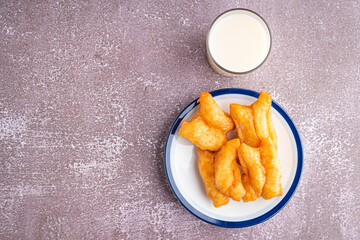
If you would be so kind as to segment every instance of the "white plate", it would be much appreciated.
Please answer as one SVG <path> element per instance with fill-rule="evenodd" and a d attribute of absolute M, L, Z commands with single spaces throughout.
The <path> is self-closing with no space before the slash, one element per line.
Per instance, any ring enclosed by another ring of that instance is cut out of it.
<path fill-rule="evenodd" d="M 283 175 L 282 179 L 283 189 L 283 195 L 269 200 L 265 200 L 260 198 L 255 201 L 245 203 L 231 200 L 227 205 L 215 208 L 207 194 L 198 169 L 196 151 L 197 147 L 185 138 L 179 137 L 178 133 L 182 120 L 190 120 L 198 110 L 199 106 L 196 99 L 187 106 L 179 115 L 171 127 L 167 140 L 164 154 L 165 162 L 165 169 L 169 183 L 174 193 L 180 202 L 186 209 L 199 218 L 209 223 L 224 227 L 230 227 L 234 228 L 251 226 L 262 222 L 273 216 L 285 206 L 295 192 L 301 176 L 303 161 L 303 154 L 302 145 L 299 134 L 292 120 L 287 114 L 276 102 L 272 101 L 272 112 L 274 124 L 278 138 L 278 146 Z M 217 90 L 211 93 L 215 100 L 223 111 L 229 112 L 229 107 L 230 103 L 237 103 L 245 105 L 250 105 L 258 98 L 259 93 L 254 91 L 243 89 L 233 88 Z"/>

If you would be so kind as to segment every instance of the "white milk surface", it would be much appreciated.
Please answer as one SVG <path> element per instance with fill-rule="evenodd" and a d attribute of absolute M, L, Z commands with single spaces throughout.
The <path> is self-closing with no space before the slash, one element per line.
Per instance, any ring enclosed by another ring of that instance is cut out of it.
<path fill-rule="evenodd" d="M 234 72 L 244 72 L 249 71 L 259 66 L 265 59 L 270 49 L 270 45 L 271 39 L 269 30 L 263 20 L 258 16 L 252 12 L 241 10 L 236 10 L 223 14 L 214 24 L 209 35 L 209 49 L 212 57 L 219 65 L 227 70 Z"/>

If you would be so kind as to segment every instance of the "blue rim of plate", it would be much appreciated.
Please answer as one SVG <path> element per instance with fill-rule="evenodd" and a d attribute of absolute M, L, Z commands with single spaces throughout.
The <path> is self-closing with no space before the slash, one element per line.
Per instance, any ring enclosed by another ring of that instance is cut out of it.
<path fill-rule="evenodd" d="M 195 209 L 192 205 L 187 202 L 177 187 L 172 175 L 170 164 L 170 147 L 177 129 L 183 119 L 197 104 L 198 97 L 188 105 L 178 116 L 174 122 L 169 132 L 166 142 L 164 154 L 165 170 L 168 181 L 173 192 L 181 204 L 191 213 L 200 219 L 206 222 L 217 226 L 229 228 L 240 228 L 252 226 L 264 222 L 278 213 L 289 201 L 297 189 L 301 176 L 303 165 L 303 151 L 301 139 L 297 129 L 292 120 L 282 107 L 273 100 L 272 105 L 286 121 L 290 128 L 294 137 L 298 154 L 297 155 L 298 162 L 294 180 L 288 192 L 278 204 L 266 213 L 253 219 L 242 221 L 226 221 L 215 219 L 204 214 Z M 257 98 L 259 97 L 260 93 L 252 90 L 237 88 L 227 88 L 223 89 L 219 89 L 209 93 L 214 97 L 227 94 L 238 94 L 250 96 Z"/>

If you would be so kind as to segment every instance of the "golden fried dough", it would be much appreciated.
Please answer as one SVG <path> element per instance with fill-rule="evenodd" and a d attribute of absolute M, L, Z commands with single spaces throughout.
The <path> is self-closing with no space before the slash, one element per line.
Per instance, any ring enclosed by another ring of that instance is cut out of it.
<path fill-rule="evenodd" d="M 260 140 L 269 137 L 271 138 L 273 142 L 276 149 L 277 149 L 277 138 L 274 127 L 272 119 L 271 110 L 271 104 L 272 100 L 270 94 L 263 91 L 261 91 L 258 99 L 250 106 L 246 106 L 238 104 L 230 104 L 230 112 L 231 116 L 235 123 L 237 130 L 239 138 L 242 142 L 252 147 L 259 147 L 260 143 Z"/>
<path fill-rule="evenodd" d="M 205 150 L 197 149 L 197 153 L 199 157 L 198 163 L 199 171 L 204 183 L 206 190 L 207 194 L 212 201 L 215 207 L 219 207 L 225 205 L 230 201 L 229 197 L 221 193 L 215 186 L 215 178 L 214 165 L 215 153 Z"/>
<path fill-rule="evenodd" d="M 257 135 L 260 140 L 265 139 L 268 137 L 270 137 L 276 149 L 277 149 L 277 137 L 275 132 L 271 115 L 271 104 L 272 100 L 270 94 L 263 91 L 261 91 L 259 97 L 256 102 L 254 102 L 251 106 L 251 107 L 253 111 L 254 120 L 254 124 L 256 132 Z"/>
<path fill-rule="evenodd" d="M 219 129 L 224 132 L 227 132 L 231 130 L 235 127 L 233 122 L 230 116 L 227 115 L 222 111 L 213 98 L 210 93 L 206 92 L 202 92 L 200 95 L 198 102 L 200 102 L 200 106 L 199 113 L 200 115 L 207 124 L 213 127 L 215 127 Z"/>
<path fill-rule="evenodd" d="M 218 129 L 210 126 L 205 123 L 202 118 L 196 117 L 189 121 L 182 121 L 182 125 L 179 131 L 179 136 L 187 138 L 189 140 L 201 149 L 204 150 L 216 151 L 220 149 L 223 144 L 227 141 L 227 137 L 225 133 Z"/>
<path fill-rule="evenodd" d="M 281 167 L 277 151 L 277 138 L 272 118 L 271 109 L 272 100 L 270 94 L 263 91 L 261 91 L 258 99 L 250 106 L 246 106 L 235 104 L 230 104 L 230 113 L 235 123 L 239 138 L 243 144 L 239 149 L 239 159 L 243 173 L 242 179 L 244 186 L 247 191 L 243 199 L 245 201 L 253 201 L 261 195 L 265 199 L 269 199 L 282 194 L 281 176 Z"/>
<path fill-rule="evenodd" d="M 251 107 L 238 104 L 230 104 L 230 114 L 232 118 L 234 121 L 236 128 L 237 128 L 238 136 L 241 142 L 253 147 L 258 147 L 259 145 L 259 140 L 255 130 L 254 121 Z"/>
<path fill-rule="evenodd" d="M 224 194 L 231 197 L 233 200 L 240 201 L 246 192 L 242 184 L 241 179 L 241 174 L 240 169 L 236 162 L 238 149 L 240 145 L 240 139 L 235 139 L 228 141 L 225 145 L 221 147 L 220 151 L 216 154 L 214 167 L 215 171 L 215 184 L 217 189 Z"/>
<path fill-rule="evenodd" d="M 244 143 L 242 143 L 239 148 L 238 152 L 239 162 L 240 160 L 241 169 L 243 173 L 242 178 L 242 183 L 246 191 L 246 192 L 243 198 L 243 202 L 254 201 L 261 196 L 263 187 L 265 183 L 265 171 L 264 167 L 261 162 L 261 158 L 260 149 L 251 147 Z"/>
<path fill-rule="evenodd" d="M 269 132 L 270 137 L 276 149 L 278 150 L 277 137 L 273 122 L 272 118 L 271 107 L 270 108 L 267 113 L 267 120 Z"/>
<path fill-rule="evenodd" d="M 261 162 L 265 169 L 266 178 L 264 186 L 262 192 L 262 197 L 265 199 L 270 199 L 277 196 L 282 196 L 283 190 L 281 182 L 282 172 L 281 168 L 280 161 L 277 150 L 272 141 L 270 137 L 261 140 L 260 146 Z"/>
<path fill-rule="evenodd" d="M 283 190 L 281 180 L 282 176 L 282 172 L 278 153 L 277 138 L 272 118 L 271 109 L 272 100 L 270 94 L 265 92 L 261 91 L 259 98 L 250 106 L 246 106 L 238 104 L 230 104 L 230 114 L 222 111 L 209 92 L 201 92 L 198 102 L 200 103 L 199 110 L 193 118 L 189 121 L 183 120 L 179 132 L 179 136 L 186 138 L 200 148 L 196 151 L 199 157 L 198 165 L 200 174 L 203 180 L 207 193 L 216 208 L 228 204 L 231 198 L 236 201 L 245 200 L 243 202 L 254 201 L 261 196 L 265 199 L 270 199 L 283 194 Z M 236 127 L 239 138 L 227 140 L 227 133 Z M 239 166 L 237 160 L 241 166 L 242 174 Z M 213 151 L 219 151 L 216 155 Z"/>
<path fill-rule="evenodd" d="M 230 116 L 221 110 L 212 97 L 210 93 L 206 92 L 202 92 L 198 101 L 200 102 L 200 108 L 197 114 L 189 121 L 182 120 L 182 125 L 179 131 L 179 136 L 186 138 L 192 142 L 202 150 L 218 151 L 221 147 L 227 140 L 226 133 L 234 128 L 234 124 Z"/>

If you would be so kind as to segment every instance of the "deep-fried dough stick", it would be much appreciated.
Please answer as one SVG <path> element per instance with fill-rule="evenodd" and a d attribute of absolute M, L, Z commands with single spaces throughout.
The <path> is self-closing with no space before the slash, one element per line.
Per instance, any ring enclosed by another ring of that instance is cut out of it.
<path fill-rule="evenodd" d="M 250 201 L 256 199 L 261 194 L 264 199 L 269 199 L 282 194 L 281 176 L 282 175 L 280 162 L 277 151 L 277 138 L 272 120 L 271 109 L 271 104 L 272 100 L 270 94 L 265 92 L 261 91 L 259 98 L 250 107 L 237 104 L 230 104 L 230 113 L 235 123 L 241 142 L 250 146 L 243 145 L 240 147 L 239 154 L 240 163 L 244 174 L 242 178 L 244 186 L 247 192 L 243 199 L 246 201 Z M 263 172 L 260 170 L 262 165 L 265 170 L 265 183 L 263 183 Z M 256 169 L 256 173 L 252 173 L 251 169 Z M 262 183 L 263 185 L 262 192 L 259 190 Z M 261 165 L 259 160 L 259 155 L 261 160 Z"/>
<path fill-rule="evenodd" d="M 274 145 L 270 137 L 261 140 L 260 146 L 261 162 L 265 169 L 266 175 L 266 180 L 262 192 L 262 197 L 265 199 L 269 199 L 277 196 L 281 196 L 283 192 L 281 181 L 282 173 L 280 162 L 277 150 Z"/>
<path fill-rule="evenodd" d="M 245 194 L 245 190 L 242 184 L 241 180 L 241 176 L 240 169 L 236 162 L 237 156 L 237 152 L 240 145 L 240 139 L 234 139 L 229 141 L 223 146 L 222 146 L 220 150 L 217 154 L 215 158 L 215 180 L 216 188 L 225 195 L 230 196 L 233 200 L 240 201 Z"/>
<path fill-rule="evenodd" d="M 259 140 L 255 130 L 254 121 L 254 119 L 252 113 L 252 109 L 251 107 L 238 104 L 230 104 L 230 114 L 234 122 L 237 129 L 238 136 L 241 142 L 253 147 L 258 147 L 259 145 Z"/>
<path fill-rule="evenodd" d="M 261 162 L 261 158 L 260 149 L 251 147 L 244 143 L 242 143 L 239 148 L 238 153 L 239 160 L 241 165 L 241 169 L 243 174 L 242 177 L 242 182 L 245 189 L 246 193 L 243 198 L 243 202 L 253 201 L 261 196 L 263 187 L 265 183 L 265 169 Z"/>
<path fill-rule="evenodd" d="M 213 98 L 210 93 L 206 92 L 202 92 L 200 95 L 198 102 L 200 102 L 200 106 L 199 113 L 200 115 L 206 123 L 213 127 L 215 127 L 219 129 L 224 132 L 227 132 L 231 130 L 235 127 L 233 122 L 230 116 L 228 116 L 222 111 Z"/>
<path fill-rule="evenodd" d="M 269 132 L 270 137 L 276 149 L 277 150 L 278 150 L 278 146 L 277 141 L 278 141 L 276 133 L 273 122 L 272 118 L 271 107 L 270 107 L 267 113 L 267 120 Z"/>
<path fill-rule="evenodd" d="M 270 137 L 276 149 L 277 149 L 277 137 L 275 132 L 271 115 L 271 104 L 272 100 L 270 94 L 263 91 L 261 91 L 258 100 L 254 102 L 251 106 L 251 107 L 253 111 L 254 120 L 254 124 L 256 132 L 257 135 L 260 140 L 267 139 L 265 138 Z"/>
<path fill-rule="evenodd" d="M 200 174 L 203 180 L 206 190 L 207 194 L 210 198 L 212 200 L 213 204 L 215 207 L 219 207 L 225 205 L 230 201 L 229 197 L 223 194 L 218 190 L 216 189 L 215 184 L 215 178 L 214 165 L 215 153 L 209 151 L 198 149 L 197 148 L 197 153 L 199 157 L 198 163 L 199 169 Z"/>
<path fill-rule="evenodd" d="M 260 140 L 269 137 L 271 138 L 273 142 L 276 149 L 277 149 L 277 138 L 274 127 L 272 119 L 271 110 L 271 104 L 272 100 L 270 94 L 263 91 L 261 91 L 258 99 L 250 106 L 246 106 L 238 104 L 230 104 L 230 113 L 235 123 L 237 130 L 239 138 L 241 141 L 252 147 L 259 147 L 260 143 Z"/>
<path fill-rule="evenodd" d="M 186 138 L 192 142 L 202 150 L 218 151 L 223 144 L 227 141 L 226 133 L 234 128 L 234 124 L 230 116 L 223 112 L 212 97 L 210 93 L 206 92 L 202 92 L 198 101 L 200 102 L 200 107 L 199 111 L 194 118 L 189 121 L 182 121 L 182 125 L 179 131 L 179 136 Z"/>
<path fill-rule="evenodd" d="M 179 131 L 179 135 L 188 139 L 201 149 L 203 150 L 218 151 L 222 145 L 227 141 L 227 137 L 225 133 L 218 129 L 210 126 L 205 123 L 202 118 L 196 116 L 190 121 L 183 121 L 181 127 Z"/>

